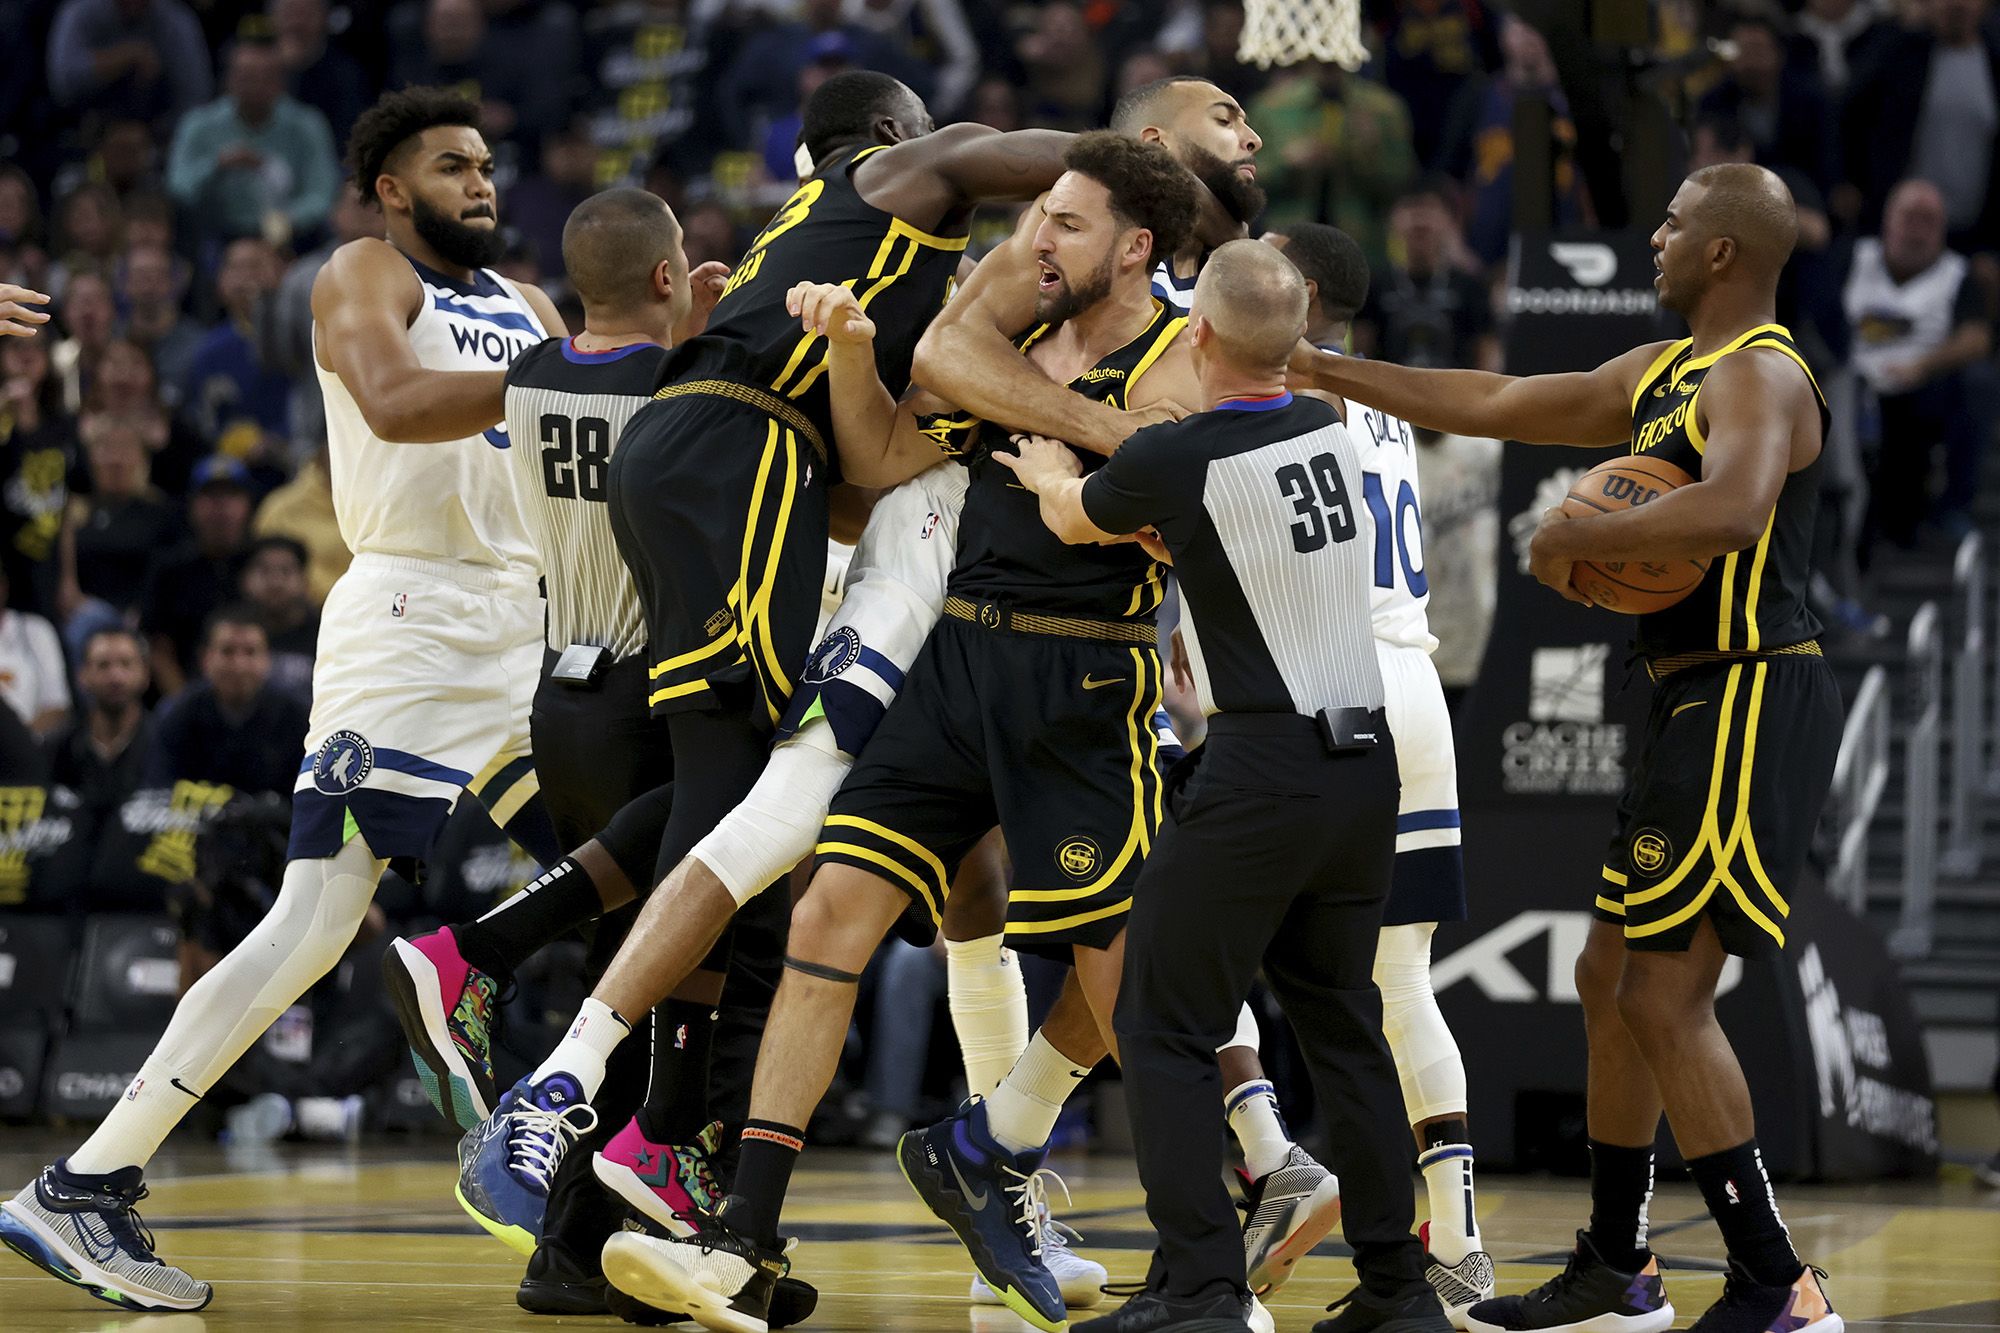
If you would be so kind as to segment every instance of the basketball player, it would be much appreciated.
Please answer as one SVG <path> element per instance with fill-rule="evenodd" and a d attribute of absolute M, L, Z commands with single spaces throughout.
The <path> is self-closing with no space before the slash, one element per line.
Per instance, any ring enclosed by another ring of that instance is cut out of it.
<path fill-rule="evenodd" d="M 1357 453 L 1335 410 L 1284 391 L 1285 362 L 1305 328 L 1308 293 L 1299 272 L 1267 247 L 1243 240 L 1218 249 L 1197 280 L 1189 340 L 1206 412 L 1138 433 L 1096 474 L 1080 479 L 1071 450 L 1036 439 L 1004 461 L 1039 498 L 1040 518 L 1066 543 L 1100 543 L 1152 526 L 1173 554 L 1187 604 L 1182 630 L 1210 738 L 1186 768 L 1134 904 L 1127 978 L 1116 1011 L 1142 1180 L 1160 1241 L 1145 1290 L 1117 1312 L 1083 1326 L 1106 1333 L 1245 1326 L 1250 1306 L 1230 1199 L 1218 1180 L 1222 1145 L 1210 1109 L 1220 1089 L 1215 1052 L 1260 965 L 1293 1021 L 1324 1105 L 1347 1185 L 1346 1231 L 1363 1284 L 1321 1331 L 1418 1333 L 1449 1329 L 1410 1231 L 1414 1201 L 1395 1130 L 1393 1071 L 1370 967 L 1394 861 L 1397 759 L 1369 617 L 1370 553 L 1356 519 Z"/>
<path fill-rule="evenodd" d="M 1568 579 L 1575 560 L 1714 559 L 1700 586 L 1680 604 L 1638 619 L 1638 647 L 1657 686 L 1642 758 L 1625 793 L 1577 979 L 1588 1035 L 1592 1216 L 1564 1273 L 1535 1291 L 1472 1306 L 1472 1330 L 1604 1329 L 1654 1333 L 1674 1319 L 1646 1233 L 1655 1137 L 1662 1110 L 1727 1244 L 1730 1266 L 1722 1297 L 1693 1326 L 1704 1333 L 1840 1330 L 1819 1278 L 1795 1254 L 1761 1161 L 1745 1079 L 1712 1009 L 1716 983 L 1728 955 L 1765 956 L 1782 949 L 1789 888 L 1801 869 L 1831 776 L 1843 717 L 1836 685 L 1821 656 L 1806 588 L 1826 408 L 1790 334 L 1773 322 L 1777 281 L 1797 237 L 1794 202 L 1775 174 L 1745 163 L 1700 169 L 1682 184 L 1653 240 L 1660 303 L 1687 319 L 1691 338 L 1637 347 L 1590 372 L 1518 379 L 1472 371 L 1426 371 L 1302 351 L 1293 371 L 1313 384 L 1436 429 L 1537 442 L 1619 445 L 1674 461 L 1698 481 L 1631 510 L 1571 520 L 1549 510 L 1531 542 L 1531 569 L 1542 582 L 1577 601 Z"/>
<path fill-rule="evenodd" d="M 1431 941 L 1437 923 L 1467 916 L 1451 721 L 1430 655 L 1437 643 L 1427 627 L 1428 594 L 1413 434 L 1407 423 L 1361 403 L 1342 404 L 1361 468 L 1362 502 L 1356 513 L 1371 555 L 1370 611 L 1390 726 L 1397 738 L 1401 790 L 1394 875 L 1377 944 L 1373 976 L 1382 997 L 1384 1031 L 1393 1054 L 1429 1195 L 1430 1219 L 1419 1229 L 1430 1258 L 1426 1271 L 1455 1327 L 1463 1328 L 1466 1309 L 1494 1293 L 1493 1264 L 1480 1243 L 1475 1214 L 1463 1060 L 1430 986 Z M 1353 239 L 1330 225 L 1306 223 L 1264 237 L 1298 267 L 1309 293 L 1306 341 L 1332 352 L 1345 345 L 1351 320 L 1366 298 L 1370 274 L 1366 259 Z M 1234 1044 L 1220 1053 L 1225 1084 L 1235 1086 L 1254 1075 L 1238 1067 L 1246 1048 Z"/>
<path fill-rule="evenodd" d="M 0 282 L 0 336 L 33 337 L 50 318 L 49 311 L 33 307 L 48 305 L 52 297 L 15 284 Z"/>
<path fill-rule="evenodd" d="M 532 853 L 552 859 L 559 850 L 549 830 L 530 836 L 519 818 L 537 789 L 529 759 L 528 712 L 538 673 L 542 604 L 536 585 L 538 569 L 497 432 L 505 367 L 518 352 L 563 326 L 545 295 L 489 271 L 500 250 L 491 154 L 477 130 L 478 105 L 454 94 L 422 88 L 387 94 L 356 123 L 349 152 L 362 197 L 383 207 L 389 240 L 359 239 L 337 250 L 314 284 L 315 359 L 326 398 L 336 511 L 354 561 L 325 604 L 307 749 L 295 798 L 289 864 L 274 908 L 243 942 L 187 992 L 156 1049 L 96 1133 L 0 1208 L 0 1238 L 37 1265 L 111 1303 L 139 1310 L 199 1310 L 213 1289 L 156 1258 L 133 1209 L 145 1192 L 141 1171 L 173 1126 L 284 1010 L 338 961 L 363 917 L 388 857 L 422 857 L 462 791 L 473 791 Z"/>
<path fill-rule="evenodd" d="M 917 435 L 853 442 L 832 432 L 825 338 L 799 328 L 785 301 L 797 281 L 853 282 L 882 332 L 873 349 L 882 381 L 900 393 L 918 333 L 943 300 L 978 202 L 1033 197 L 1059 175 L 1064 134 L 960 125 L 934 134 L 924 105 L 902 83 L 878 74 L 853 71 L 826 81 L 806 104 L 801 139 L 816 169 L 766 226 L 732 276 L 704 334 L 673 351 L 654 401 L 632 418 L 608 469 L 608 493 L 614 534 L 648 613 L 649 705 L 666 720 L 676 758 L 677 791 L 654 873 L 664 875 L 745 796 L 762 770 L 817 619 L 825 563 L 828 485 L 840 477 L 867 486 L 893 486 L 936 462 L 937 446 Z M 461 1179 L 501 1226 L 538 1229 L 546 1198 L 544 1170 L 587 1123 L 606 1054 L 704 955 L 727 959 L 725 930 L 738 900 L 719 887 L 691 904 L 672 892 L 652 894 L 616 960 L 551 1060 L 502 1099 L 465 1155 Z"/>

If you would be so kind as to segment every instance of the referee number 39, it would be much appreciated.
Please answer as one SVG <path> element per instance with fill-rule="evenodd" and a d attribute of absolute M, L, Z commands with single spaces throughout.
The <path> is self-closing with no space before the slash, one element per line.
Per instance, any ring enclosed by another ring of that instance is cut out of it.
<path fill-rule="evenodd" d="M 1316 552 L 1333 543 L 1345 542 L 1355 537 L 1357 528 L 1347 489 L 1336 456 L 1325 452 L 1303 463 L 1293 462 L 1280 467 L 1272 474 L 1281 494 L 1291 504 L 1296 516 L 1289 526 L 1295 550 L 1301 554 Z"/>

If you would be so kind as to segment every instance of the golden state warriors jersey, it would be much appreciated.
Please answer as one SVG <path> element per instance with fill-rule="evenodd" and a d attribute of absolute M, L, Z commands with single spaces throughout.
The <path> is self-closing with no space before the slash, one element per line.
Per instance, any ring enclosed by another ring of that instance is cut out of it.
<path fill-rule="evenodd" d="M 1716 558 L 1693 593 L 1672 607 L 1639 617 L 1638 649 L 1651 658 L 1695 652 L 1766 652 L 1812 639 L 1822 628 L 1807 604 L 1811 551 L 1822 460 L 1818 459 L 1787 477 L 1761 536 L 1751 547 Z M 1640 382 L 1633 399 L 1632 453 L 1664 458 L 1700 480 L 1706 440 L 1697 420 L 1699 394 L 1706 375 L 1723 357 L 1748 348 L 1773 348 L 1795 361 L 1813 385 L 1824 432 L 1830 418 L 1823 395 L 1787 329 L 1773 323 L 1749 330 L 1717 352 L 1692 357 L 1692 339 L 1683 339 L 1664 350 Z"/>
<path fill-rule="evenodd" d="M 877 146 L 830 156 L 822 168 L 800 186 L 764 227 L 732 274 L 702 336 L 678 348 L 662 371 L 662 384 L 716 377 L 751 385 L 797 403 L 829 444 L 834 438 L 826 377 L 826 340 L 802 331 L 799 319 L 786 310 L 785 295 L 798 282 L 840 283 L 853 289 L 877 329 L 874 351 L 878 373 L 891 394 L 900 397 L 907 387 L 915 347 L 925 327 L 942 308 L 968 237 L 929 234 L 863 200 L 851 180 L 854 167 L 883 148 Z"/>
<path fill-rule="evenodd" d="M 990 427 L 981 432 L 960 524 L 957 560 L 948 585 L 949 593 L 971 599 L 1001 600 L 1039 609 L 1110 619 L 1151 619 L 1162 598 L 1162 568 L 1135 543 L 1069 545 L 1051 533 L 1041 518 L 1038 498 L 1022 486 L 1012 471 L 991 459 L 994 451 L 1014 452 L 1005 431 Z M 1187 322 L 1177 311 L 1154 298 L 1154 317 L 1138 336 L 1068 383 L 1070 390 L 1126 410 L 1132 388 L 1165 351 Z M 948 451 L 965 452 L 979 421 L 961 417 L 929 419 L 924 428 Z M 1053 328 L 1041 325 L 1019 338 L 1016 344 L 1025 352 Z M 1078 450 L 1087 476 L 1103 464 L 1104 457 Z"/>

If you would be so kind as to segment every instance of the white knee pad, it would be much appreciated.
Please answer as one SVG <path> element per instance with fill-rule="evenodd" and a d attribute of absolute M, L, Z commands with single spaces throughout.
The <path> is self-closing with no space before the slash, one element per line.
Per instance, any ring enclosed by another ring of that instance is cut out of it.
<path fill-rule="evenodd" d="M 1430 922 L 1384 927 L 1380 933 L 1373 977 L 1382 996 L 1385 1034 L 1396 1064 L 1409 1120 L 1413 1125 L 1438 1116 L 1466 1113 L 1467 1089 L 1462 1057 L 1435 998 L 1430 976 L 1431 939 L 1435 928 Z"/>
<path fill-rule="evenodd" d="M 832 798 L 854 762 L 836 748 L 831 727 L 821 719 L 806 724 L 791 740 L 777 748 L 751 792 L 691 852 L 716 874 L 739 907 L 811 854 Z"/>

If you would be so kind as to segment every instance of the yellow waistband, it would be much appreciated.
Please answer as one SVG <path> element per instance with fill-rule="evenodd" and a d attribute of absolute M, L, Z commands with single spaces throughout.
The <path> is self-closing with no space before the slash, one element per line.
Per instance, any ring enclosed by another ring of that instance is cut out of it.
<path fill-rule="evenodd" d="M 962 597 L 950 596 L 945 601 L 944 614 L 992 630 L 1134 644 L 1157 645 L 1157 629 L 1150 623 L 1050 615 L 1027 611 L 997 602 L 975 602 Z"/>
<path fill-rule="evenodd" d="M 1818 640 L 1807 640 L 1799 643 L 1753 652 L 1736 652 L 1713 650 L 1699 650 L 1686 653 L 1646 658 L 1645 665 L 1651 679 L 1656 682 L 1673 673 L 1699 665 L 1753 661 L 1778 656 L 1824 656 Z"/>
<path fill-rule="evenodd" d="M 710 380 L 688 381 L 662 388 L 653 395 L 656 401 L 686 396 L 712 396 L 730 399 L 753 407 L 778 421 L 810 444 L 823 464 L 827 458 L 826 446 L 816 426 L 796 405 L 758 387 L 732 381 Z"/>

